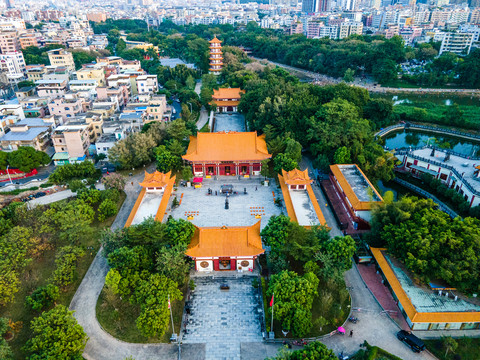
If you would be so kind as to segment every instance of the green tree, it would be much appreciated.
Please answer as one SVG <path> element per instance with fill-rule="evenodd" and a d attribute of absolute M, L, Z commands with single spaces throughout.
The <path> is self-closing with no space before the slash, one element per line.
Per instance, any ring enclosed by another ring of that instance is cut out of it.
<path fill-rule="evenodd" d="M 309 343 L 302 349 L 293 351 L 288 359 L 293 360 L 302 360 L 306 359 L 325 360 L 336 360 L 337 358 L 335 354 L 332 350 L 327 348 L 324 344 L 318 341 L 314 341 L 316 342 Z"/>
<path fill-rule="evenodd" d="M 81 191 L 86 189 L 86 185 L 82 180 L 78 179 L 72 179 L 68 184 L 69 188 L 72 192 L 76 192 Z"/>
<path fill-rule="evenodd" d="M 117 214 L 118 211 L 117 206 L 115 202 L 109 199 L 105 199 L 99 206 L 98 211 L 98 220 L 101 222 L 105 221 L 106 219 L 111 217 Z"/>
<path fill-rule="evenodd" d="M 298 167 L 298 163 L 286 154 L 284 153 L 280 153 L 275 157 L 273 161 L 274 165 L 274 171 L 279 174 L 279 172 L 280 174 L 282 169 L 288 172 Z"/>
<path fill-rule="evenodd" d="M 354 80 L 355 70 L 348 68 L 347 70 L 346 68 L 343 78 L 343 80 L 348 83 L 349 82 L 353 82 Z"/>
<path fill-rule="evenodd" d="M 455 353 L 455 352 L 458 347 L 458 343 L 456 340 L 449 336 L 445 336 L 447 337 L 443 337 L 442 340 L 443 345 L 446 350 L 445 354 L 445 358 L 446 358 L 448 353 L 451 352 Z"/>
<path fill-rule="evenodd" d="M 378 129 L 391 125 L 397 120 L 393 108 L 393 101 L 386 99 L 370 99 L 364 108 L 364 114 L 367 118 L 371 120 L 377 130 Z"/>
<path fill-rule="evenodd" d="M 185 121 L 182 119 L 175 119 L 169 126 L 167 130 L 167 134 L 172 138 L 177 140 L 181 142 L 185 140 L 190 134 L 189 130 L 186 127 Z"/>
<path fill-rule="evenodd" d="M 337 164 L 349 164 L 353 161 L 351 161 L 350 152 L 347 148 L 347 147 L 344 146 L 339 148 L 335 151 L 334 158 L 334 163 Z"/>
<path fill-rule="evenodd" d="M 30 355 L 26 358 L 31 360 L 38 359 L 82 359 L 82 353 L 88 339 L 82 328 L 77 322 L 73 315 L 73 311 L 69 311 L 68 308 L 62 305 L 58 306 L 34 319 L 30 324 L 30 329 L 32 333 L 32 337 L 27 343 L 25 348 Z"/>
<path fill-rule="evenodd" d="M 78 247 L 68 246 L 60 248 L 56 256 L 56 268 L 52 276 L 52 283 L 60 287 L 64 288 L 73 282 L 77 275 L 76 269 L 78 260 L 85 255 L 84 250 Z"/>
<path fill-rule="evenodd" d="M 13 352 L 9 345 L 5 339 L 4 336 L 8 331 L 9 327 L 7 318 L 0 318 L 0 358 L 2 359 L 9 360 L 13 359 Z"/>
<path fill-rule="evenodd" d="M 194 76 L 189 75 L 186 80 L 186 87 L 191 90 L 194 90 L 195 88 L 196 83 L 194 78 L 192 77 Z"/>
<path fill-rule="evenodd" d="M 190 265 L 185 254 L 187 247 L 184 243 L 179 243 L 170 247 L 161 247 L 158 251 L 156 259 L 157 269 L 159 273 L 165 275 L 165 276 L 179 284 L 184 284 L 186 279 L 187 274 L 190 268 Z"/>
<path fill-rule="evenodd" d="M 286 155 L 296 162 L 297 164 L 301 162 L 302 158 L 302 147 L 300 143 L 294 139 L 288 138 L 286 142 L 285 155 Z"/>
<path fill-rule="evenodd" d="M 167 223 L 166 234 L 168 241 L 171 245 L 182 244 L 188 246 L 195 231 L 195 227 L 191 222 L 181 219 L 175 220 L 177 219 L 170 218 Z"/>
<path fill-rule="evenodd" d="M 48 284 L 48 285 L 37 288 L 31 295 L 27 296 L 25 301 L 26 305 L 30 307 L 32 310 L 39 311 L 49 307 L 54 304 L 54 302 L 58 299 L 60 295 L 58 287 L 52 284 Z"/>
<path fill-rule="evenodd" d="M 397 72 L 398 74 L 397 65 L 394 60 L 386 59 L 381 59 L 377 61 L 372 73 L 376 81 L 380 82 L 382 84 L 386 84 L 397 80 Z"/>
<path fill-rule="evenodd" d="M 288 236 L 288 232 L 290 224 L 290 217 L 283 215 L 274 216 L 269 219 L 267 226 L 261 231 L 261 236 L 263 240 L 266 245 L 270 246 L 273 252 L 280 252 L 283 248 L 286 240 Z"/>
<path fill-rule="evenodd" d="M 308 273 L 301 277 L 293 271 L 283 271 L 278 274 L 272 275 L 267 292 L 269 299 L 274 294 L 274 318 L 282 323 L 282 328 L 288 330 L 292 331 L 293 336 L 300 337 L 307 335 L 311 328 L 311 310 L 314 298 L 317 294 L 317 290 L 319 283 L 318 278 L 312 273 Z"/>
<path fill-rule="evenodd" d="M 51 162 L 50 157 L 44 152 L 35 150 L 33 147 L 23 146 L 19 148 L 19 149 L 8 154 L 8 162 L 11 168 L 17 168 L 23 172 L 29 172 L 34 169 L 40 166 L 45 165 Z"/>
<path fill-rule="evenodd" d="M 167 149 L 165 145 L 161 145 L 154 149 L 157 162 L 157 170 L 161 172 L 166 173 L 172 170 L 176 169 L 181 162 L 179 157 L 174 155 Z"/>
<path fill-rule="evenodd" d="M 345 271 L 351 268 L 352 264 L 351 260 L 356 250 L 356 246 L 355 242 L 353 238 L 349 236 L 337 236 L 330 239 L 322 244 L 322 250 L 327 253 L 334 262 L 336 267 Z"/>
<path fill-rule="evenodd" d="M 136 321 L 137 327 L 144 335 L 149 337 L 158 336 L 162 336 L 168 328 L 170 319 L 168 307 L 168 298 L 171 302 L 182 299 L 182 294 L 178 288 L 178 284 L 165 276 L 160 274 L 152 274 L 148 279 L 140 283 L 134 294 L 136 303 L 140 304 L 141 308 L 141 313 Z"/>

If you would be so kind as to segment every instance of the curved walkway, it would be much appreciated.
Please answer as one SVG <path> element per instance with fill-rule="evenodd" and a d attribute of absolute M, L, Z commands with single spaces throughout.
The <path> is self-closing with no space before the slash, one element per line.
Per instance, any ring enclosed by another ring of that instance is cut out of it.
<path fill-rule="evenodd" d="M 89 337 L 83 356 L 88 360 L 122 360 L 131 355 L 136 360 L 164 359 L 171 360 L 178 358 L 178 346 L 169 344 L 136 344 L 123 342 L 115 338 L 103 330 L 96 318 L 96 306 L 98 297 L 103 288 L 108 270 L 108 265 L 100 250 L 97 254 L 79 287 L 70 305 L 70 309 L 75 311 L 74 315 Z M 113 224 L 112 229 L 123 227 L 141 188 L 137 185 L 139 181 L 145 175 L 141 172 L 133 177 L 128 178 L 129 183 L 125 190 L 127 196 Z M 181 356 L 190 360 L 199 360 L 204 359 L 205 350 L 203 344 L 182 345 Z"/>
<path fill-rule="evenodd" d="M 453 218 L 454 218 L 460 215 L 457 213 L 448 206 L 433 195 L 417 186 L 410 183 L 402 179 L 400 179 L 396 177 L 392 180 L 403 186 L 421 195 L 431 199 L 437 204 L 439 205 L 439 208 Z"/>
<path fill-rule="evenodd" d="M 457 131 L 446 128 L 414 124 L 410 123 L 407 128 L 407 124 L 403 124 L 399 123 L 388 127 L 381 130 L 374 134 L 375 138 L 376 136 L 382 137 L 388 134 L 393 131 L 404 129 L 418 130 L 421 131 L 437 133 L 467 139 L 471 141 L 480 141 L 480 135 L 478 135 Z"/>

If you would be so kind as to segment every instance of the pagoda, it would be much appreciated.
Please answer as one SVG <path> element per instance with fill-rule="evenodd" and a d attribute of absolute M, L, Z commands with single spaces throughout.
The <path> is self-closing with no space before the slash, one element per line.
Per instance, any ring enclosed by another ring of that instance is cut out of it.
<path fill-rule="evenodd" d="M 215 75 L 219 75 L 222 69 L 223 65 L 223 60 L 221 48 L 221 42 L 215 35 L 214 39 L 210 40 L 209 43 L 210 43 L 209 50 L 210 48 L 209 58 L 210 64 L 209 69 L 210 73 Z"/>

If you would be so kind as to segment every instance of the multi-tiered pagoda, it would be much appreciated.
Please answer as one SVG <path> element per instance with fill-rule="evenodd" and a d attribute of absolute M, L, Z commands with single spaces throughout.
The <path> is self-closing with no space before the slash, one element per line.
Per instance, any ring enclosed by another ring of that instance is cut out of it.
<path fill-rule="evenodd" d="M 210 65 L 209 72 L 215 75 L 219 75 L 222 69 L 223 65 L 223 58 L 221 48 L 221 41 L 215 37 L 215 38 L 209 41 L 210 45 L 209 50 L 210 48 L 210 56 L 209 54 Z"/>

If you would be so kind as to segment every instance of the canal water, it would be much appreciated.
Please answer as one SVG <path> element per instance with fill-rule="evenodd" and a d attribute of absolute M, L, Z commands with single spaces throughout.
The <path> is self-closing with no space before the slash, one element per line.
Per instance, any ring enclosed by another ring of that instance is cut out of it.
<path fill-rule="evenodd" d="M 396 149 L 412 147 L 419 147 L 427 145 L 434 145 L 440 148 L 449 149 L 466 156 L 475 156 L 480 155 L 480 142 L 471 141 L 461 138 L 436 133 L 413 130 L 402 130 L 395 132 L 391 132 L 384 137 L 385 145 L 390 149 Z"/>
<path fill-rule="evenodd" d="M 370 93 L 370 98 L 381 98 L 388 99 L 393 101 L 395 105 L 405 103 L 413 103 L 430 102 L 434 103 L 438 105 L 450 105 L 455 104 L 469 106 L 480 106 L 480 100 L 478 97 L 464 96 L 457 96 L 454 94 L 447 93 L 443 94 L 416 94 L 418 93 L 391 95 L 393 94 L 384 94 Z"/>

